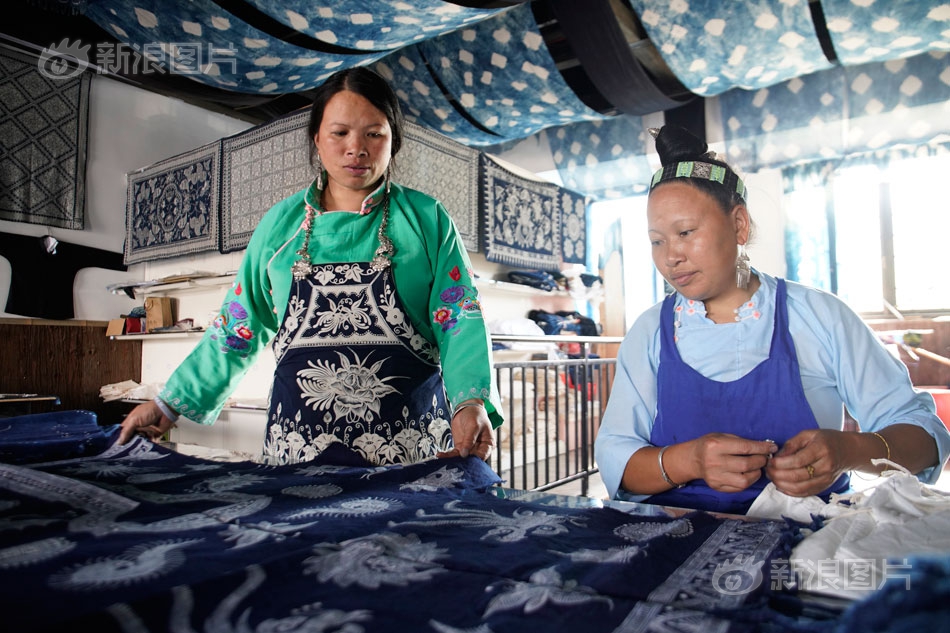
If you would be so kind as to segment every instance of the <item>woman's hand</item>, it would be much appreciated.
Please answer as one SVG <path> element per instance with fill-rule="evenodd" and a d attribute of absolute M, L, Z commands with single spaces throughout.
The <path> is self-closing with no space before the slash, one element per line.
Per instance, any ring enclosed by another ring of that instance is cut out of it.
<path fill-rule="evenodd" d="M 703 479 L 712 489 L 724 492 L 736 492 L 746 489 L 761 477 L 763 468 L 768 464 L 772 455 L 778 449 L 774 442 L 752 440 L 725 433 L 710 433 L 691 442 L 692 460 L 698 469 L 698 478 Z M 669 450 L 665 456 L 669 456 Z"/>
<path fill-rule="evenodd" d="M 791 496 L 802 497 L 818 494 L 830 486 L 844 471 L 848 470 L 848 454 L 851 449 L 850 445 L 858 434 L 832 430 L 809 429 L 799 433 L 787 441 L 769 463 L 766 469 L 766 474 L 779 491 Z"/>
<path fill-rule="evenodd" d="M 121 422 L 121 427 L 118 444 L 125 444 L 136 434 L 143 435 L 154 441 L 162 436 L 174 426 L 173 422 L 165 416 L 155 402 L 151 401 L 137 405 Z"/>
<path fill-rule="evenodd" d="M 473 455 L 485 461 L 489 460 L 494 444 L 494 433 L 486 410 L 481 400 L 473 400 L 461 403 L 452 419 L 451 426 L 454 448 L 449 451 L 437 453 L 437 457 L 442 458 Z M 462 407 L 462 403 L 475 405 Z"/>

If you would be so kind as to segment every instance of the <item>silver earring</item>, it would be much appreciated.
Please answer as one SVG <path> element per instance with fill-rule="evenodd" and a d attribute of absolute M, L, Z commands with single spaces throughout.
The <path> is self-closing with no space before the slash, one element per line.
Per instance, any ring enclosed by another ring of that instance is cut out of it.
<path fill-rule="evenodd" d="M 392 162 L 387 167 L 385 178 L 385 189 L 386 195 L 390 193 L 392 178 Z"/>
<path fill-rule="evenodd" d="M 741 289 L 746 289 L 749 285 L 751 274 L 751 270 L 749 264 L 750 260 L 745 249 L 745 245 L 739 245 L 739 251 L 736 260 L 736 286 Z"/>
<path fill-rule="evenodd" d="M 323 168 L 322 162 L 318 154 L 315 161 L 316 172 L 316 181 L 317 189 L 323 191 L 323 180 L 322 176 Z"/>

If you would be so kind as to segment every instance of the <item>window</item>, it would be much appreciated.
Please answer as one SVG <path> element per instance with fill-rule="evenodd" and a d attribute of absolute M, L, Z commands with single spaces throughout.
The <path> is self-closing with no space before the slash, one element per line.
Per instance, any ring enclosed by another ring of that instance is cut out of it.
<path fill-rule="evenodd" d="M 797 187 L 785 200 L 789 221 L 786 241 L 789 277 L 834 292 L 858 312 L 869 314 L 887 313 L 890 305 L 903 313 L 923 313 L 946 312 L 950 307 L 950 285 L 945 282 L 943 271 L 950 247 L 950 197 L 946 192 L 946 180 L 950 174 L 950 155 L 907 158 L 893 161 L 885 168 L 873 165 L 857 165 L 837 170 L 827 186 L 814 185 Z"/>

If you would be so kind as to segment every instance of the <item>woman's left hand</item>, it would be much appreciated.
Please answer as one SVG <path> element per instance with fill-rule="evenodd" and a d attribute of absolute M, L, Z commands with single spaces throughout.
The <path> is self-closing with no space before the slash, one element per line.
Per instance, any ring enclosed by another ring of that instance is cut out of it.
<path fill-rule="evenodd" d="M 846 432 L 831 430 L 810 429 L 801 432 L 788 440 L 770 460 L 765 469 L 765 474 L 775 485 L 778 490 L 791 496 L 802 497 L 818 494 L 830 486 L 847 469 L 845 457 L 847 450 Z"/>
<path fill-rule="evenodd" d="M 442 458 L 473 455 L 485 461 L 489 460 L 494 444 L 494 435 L 491 423 L 484 405 L 479 400 L 475 406 L 467 406 L 458 410 L 452 419 L 451 426 L 454 448 L 448 451 L 437 453 L 437 457 Z"/>

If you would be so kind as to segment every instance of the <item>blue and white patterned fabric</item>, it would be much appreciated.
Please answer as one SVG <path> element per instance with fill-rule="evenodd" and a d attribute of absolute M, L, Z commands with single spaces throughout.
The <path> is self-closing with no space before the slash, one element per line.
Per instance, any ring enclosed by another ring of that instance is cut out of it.
<path fill-rule="evenodd" d="M 123 262 L 127 265 L 139 262 L 215 250 L 219 247 L 219 223 L 221 140 L 159 162 L 127 175 L 126 233 Z"/>
<path fill-rule="evenodd" d="M 561 188 L 560 193 L 561 233 L 561 257 L 563 262 L 569 264 L 581 264 L 586 265 L 587 249 L 586 245 L 587 237 L 587 196 Z"/>
<path fill-rule="evenodd" d="M 467 8 L 441 0 L 343 0 L 324 0 L 318 4 L 308 0 L 247 0 L 257 9 L 289 27 L 328 44 L 361 51 L 394 50 L 410 43 L 437 36 L 441 34 L 490 17 L 501 10 Z"/>
<path fill-rule="evenodd" d="M 888 0 L 884 2 L 869 2 L 861 0 L 820 0 L 828 29 L 837 57 L 842 64 L 851 65 L 913 56 L 929 51 L 950 51 L 950 4 L 933 0 Z"/>
<path fill-rule="evenodd" d="M 756 91 L 733 90 L 719 96 L 728 160 L 736 167 L 751 172 L 761 169 L 817 160 L 827 160 L 880 149 L 904 143 L 914 145 L 925 144 L 950 131 L 950 82 L 939 78 L 950 78 L 950 53 L 931 52 L 909 58 L 829 69 Z"/>
<path fill-rule="evenodd" d="M 297 92 L 315 88 L 339 68 L 369 64 L 386 53 L 370 54 L 363 52 L 353 55 L 318 51 L 289 43 L 267 34 L 226 11 L 212 0 L 190 0 L 187 4 L 170 0 L 137 0 L 133 3 L 117 2 L 110 0 L 89 0 L 85 15 L 106 31 L 177 73 L 213 86 L 238 92 L 253 93 L 282 93 Z"/>
<path fill-rule="evenodd" d="M 417 46 L 413 45 L 400 50 L 386 57 L 371 67 L 391 83 L 399 99 L 404 116 L 407 120 L 436 131 L 466 145 L 473 146 L 492 145 L 501 141 L 501 137 L 474 124 L 459 112 L 446 96 L 431 75 Z"/>
<path fill-rule="evenodd" d="M 221 195 L 221 252 L 226 253 L 245 248 L 254 230 L 267 210 L 284 198 L 302 189 L 313 181 L 315 174 L 309 163 L 309 146 L 313 140 L 306 138 L 310 113 L 308 108 L 226 138 L 222 140 Z"/>
<path fill-rule="evenodd" d="M 560 270 L 561 242 L 560 188 L 549 182 L 530 179 L 512 172 L 500 165 L 484 153 L 481 157 L 481 197 L 485 223 L 485 257 L 489 261 L 533 269 L 556 271 Z"/>
<path fill-rule="evenodd" d="M 549 52 L 528 5 L 520 5 L 513 9 L 468 27 L 419 43 L 419 48 L 442 84 L 468 114 L 482 125 L 504 138 L 522 138 L 549 126 L 582 120 L 596 120 L 604 117 L 587 107 L 566 84 Z"/>
<path fill-rule="evenodd" d="M 501 479 L 475 457 L 438 459 L 407 466 L 368 467 L 346 455 L 324 455 L 310 462 L 284 466 L 206 460 L 177 453 L 138 437 L 122 447 L 115 443 L 119 427 L 97 427 L 94 420 L 80 419 L 85 425 L 72 433 L 82 445 L 69 450 L 61 441 L 45 461 L 38 446 L 28 463 L 0 462 L 0 605 L 6 631 L 267 632 L 277 631 L 374 633 L 490 631 L 502 633 L 642 630 L 644 622 L 654 630 L 741 633 L 809 630 L 787 627 L 787 617 L 767 605 L 791 575 L 772 577 L 801 533 L 784 522 L 744 520 L 700 512 L 654 511 L 625 512 L 586 504 L 569 507 L 496 496 L 490 490 Z M 76 411 L 50 417 L 28 416 L 6 420 L 0 431 L 0 457 L 8 443 L 49 439 Z"/>
<path fill-rule="evenodd" d="M 814 72 L 831 66 L 821 48 L 810 13 L 808 0 L 759 0 L 752 2 L 709 0 L 631 0 L 630 3 L 664 60 L 680 81 L 694 93 L 706 96 L 716 95 L 734 87 L 753 89 L 771 85 L 793 77 Z"/>
<path fill-rule="evenodd" d="M 596 199 L 614 199 L 647 193 L 653 170 L 646 156 L 647 143 L 652 141 L 641 117 L 621 115 L 601 121 L 575 123 L 545 130 L 555 164 L 564 185 L 571 189 L 584 192 Z"/>

